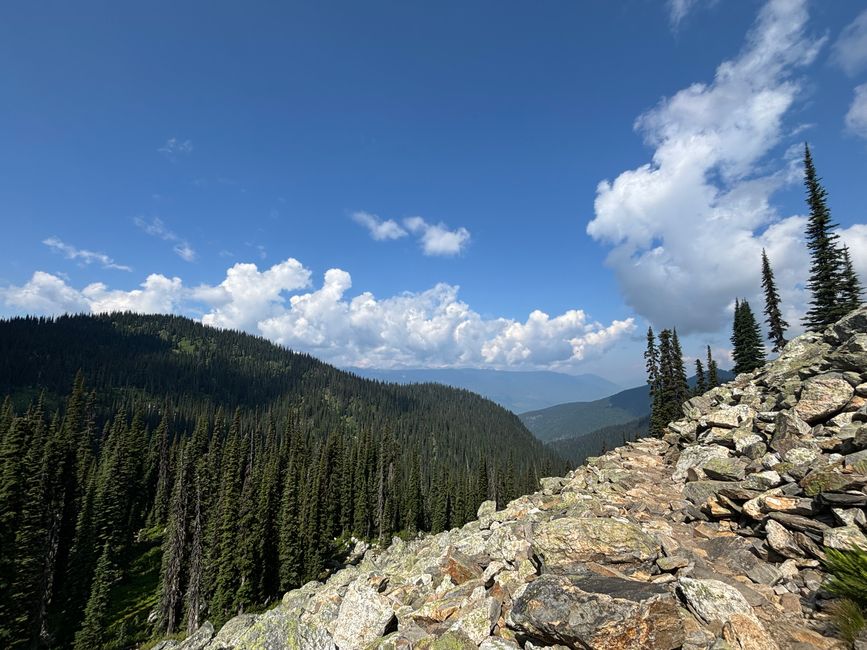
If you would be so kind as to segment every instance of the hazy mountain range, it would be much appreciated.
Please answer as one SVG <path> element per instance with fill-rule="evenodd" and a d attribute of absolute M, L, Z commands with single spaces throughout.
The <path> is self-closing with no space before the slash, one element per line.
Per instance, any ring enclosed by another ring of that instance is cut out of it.
<path fill-rule="evenodd" d="M 566 402 L 588 401 L 597 400 L 616 392 L 623 387 L 593 374 L 571 375 L 549 371 L 506 371 L 483 369 L 389 369 L 346 368 L 361 377 L 402 384 L 435 382 L 475 392 L 517 413 L 545 408 Z"/>

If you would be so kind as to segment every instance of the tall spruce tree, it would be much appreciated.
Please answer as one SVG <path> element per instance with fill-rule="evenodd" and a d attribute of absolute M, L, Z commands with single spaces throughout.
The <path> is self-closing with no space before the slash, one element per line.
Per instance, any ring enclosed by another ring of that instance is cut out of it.
<path fill-rule="evenodd" d="M 700 358 L 696 358 L 695 362 L 696 374 L 696 384 L 694 394 L 697 395 L 702 395 L 707 389 L 707 382 L 704 368 Z"/>
<path fill-rule="evenodd" d="M 708 380 L 707 378 L 708 390 L 719 386 L 718 366 L 715 360 L 713 359 L 710 344 L 707 347 L 707 364 Z"/>
<path fill-rule="evenodd" d="M 731 341 L 733 346 L 734 372 L 737 374 L 750 372 L 764 365 L 765 361 L 764 348 L 762 344 L 761 331 L 747 300 L 735 301 L 735 310 L 733 322 L 733 330 Z"/>
<path fill-rule="evenodd" d="M 662 435 L 662 431 L 668 421 L 663 420 L 665 416 L 662 399 L 663 399 L 660 372 L 660 363 L 659 352 L 652 327 L 648 327 L 647 336 L 647 345 L 644 355 L 646 365 L 647 379 L 651 401 L 651 414 L 649 428 L 650 435 L 657 437 Z"/>
<path fill-rule="evenodd" d="M 842 306 L 842 310 L 845 314 L 859 307 L 862 303 L 863 290 L 859 278 L 854 270 L 848 245 L 842 248 L 842 274 L 840 286 L 840 295 Z"/>
<path fill-rule="evenodd" d="M 820 331 L 840 318 L 845 312 L 845 305 L 841 304 L 839 289 L 842 273 L 842 256 L 837 244 L 838 236 L 834 231 L 836 224 L 832 222 L 830 210 L 827 204 L 827 194 L 816 171 L 809 146 L 805 144 L 804 155 L 804 168 L 809 214 L 806 231 L 807 246 L 811 255 L 811 263 L 807 287 L 811 293 L 810 306 L 803 320 L 804 325 L 811 331 Z"/>
<path fill-rule="evenodd" d="M 110 545 L 105 543 L 97 563 L 89 598 L 85 610 L 84 620 L 81 628 L 75 636 L 74 650 L 91 650 L 95 648 L 102 648 L 106 639 L 106 624 L 110 590 L 115 579 L 116 573 Z"/>
<path fill-rule="evenodd" d="M 768 329 L 768 338 L 773 344 L 772 350 L 777 353 L 786 345 L 785 332 L 789 325 L 783 318 L 780 309 L 780 297 L 776 285 L 772 269 L 765 249 L 762 249 L 762 285 L 765 297 L 765 312 Z"/>
<path fill-rule="evenodd" d="M 690 396 L 687 375 L 683 358 L 682 350 L 676 328 L 672 331 L 672 347 L 675 388 L 675 392 L 674 396 L 677 406 L 676 411 L 680 414 L 682 404 L 688 400 Z"/>

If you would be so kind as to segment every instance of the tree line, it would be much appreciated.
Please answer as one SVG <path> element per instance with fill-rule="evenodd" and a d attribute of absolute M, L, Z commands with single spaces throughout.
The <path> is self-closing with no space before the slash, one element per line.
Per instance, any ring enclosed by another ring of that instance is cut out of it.
<path fill-rule="evenodd" d="M 854 269 L 849 248 L 840 243 L 827 201 L 827 193 L 817 173 L 809 146 L 804 144 L 804 182 L 809 213 L 805 234 L 806 244 L 812 258 L 807 286 L 811 296 L 808 309 L 801 324 L 809 331 L 820 331 L 862 304 L 863 287 Z M 661 331 L 658 344 L 652 330 L 648 328 L 645 356 L 648 383 L 653 405 L 649 426 L 650 435 L 660 435 L 667 423 L 683 416 L 682 405 L 691 395 L 686 382 L 686 373 L 676 329 Z M 735 298 L 731 336 L 733 368 L 735 374 L 752 372 L 766 363 L 766 351 L 760 326 L 748 300 Z M 786 333 L 789 326 L 783 316 L 780 296 L 769 257 L 763 248 L 761 256 L 761 285 L 764 296 L 764 312 L 768 338 L 773 352 L 780 352 L 787 342 Z M 700 358 L 696 359 L 696 395 L 718 385 L 717 367 L 707 346 L 707 376 Z"/>

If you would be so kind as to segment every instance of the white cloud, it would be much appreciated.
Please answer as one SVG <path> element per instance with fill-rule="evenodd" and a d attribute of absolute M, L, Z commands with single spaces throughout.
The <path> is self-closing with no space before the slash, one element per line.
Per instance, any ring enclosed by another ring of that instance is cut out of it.
<path fill-rule="evenodd" d="M 79 249 L 71 245 L 65 243 L 57 237 L 50 237 L 41 242 L 56 252 L 63 254 L 67 259 L 76 260 L 85 265 L 88 265 L 95 262 L 99 263 L 103 268 L 127 271 L 132 271 L 132 267 L 116 263 L 111 257 L 104 253 L 91 251 L 84 249 Z"/>
<path fill-rule="evenodd" d="M 430 224 L 417 215 L 404 220 L 404 225 L 409 231 L 418 236 L 425 256 L 453 256 L 464 251 L 470 241 L 470 233 L 464 226 L 451 231 L 446 225 L 441 222 L 437 224 Z"/>
<path fill-rule="evenodd" d="M 363 211 L 357 211 L 352 214 L 352 219 L 367 228 L 372 238 L 377 241 L 398 239 L 407 235 L 407 231 L 392 219 L 382 220 L 376 215 Z"/>
<path fill-rule="evenodd" d="M 157 151 L 172 159 L 173 159 L 179 155 L 189 155 L 193 150 L 193 143 L 189 139 L 181 141 L 174 137 L 170 137 Z"/>
<path fill-rule="evenodd" d="M 854 91 L 855 95 L 852 103 L 845 117 L 845 122 L 848 129 L 853 133 L 863 138 L 867 139 L 867 82 L 856 87 Z"/>
<path fill-rule="evenodd" d="M 309 286 L 311 274 L 301 263 L 291 258 L 260 272 L 257 266 L 251 263 L 238 263 L 227 270 L 225 279 L 221 284 L 214 286 L 202 285 L 192 290 L 192 297 L 197 300 L 210 306 L 210 311 L 201 319 L 204 323 L 218 327 L 238 329 L 256 332 L 258 322 L 279 312 L 284 302 L 283 292 L 290 292 Z"/>
<path fill-rule="evenodd" d="M 46 315 L 65 313 L 90 312 L 89 304 L 82 294 L 68 285 L 61 277 L 37 270 L 28 282 L 21 286 L 9 286 L 0 290 L 0 296 L 7 307 L 19 313 Z"/>
<path fill-rule="evenodd" d="M 833 57 L 835 61 L 848 75 L 854 75 L 867 65 L 867 10 L 863 10 L 854 21 L 845 28 L 833 46 Z"/>
<path fill-rule="evenodd" d="M 800 85 L 794 71 L 813 62 L 824 41 L 806 35 L 807 10 L 803 0 L 772 0 L 763 7 L 740 55 L 719 65 L 712 83 L 696 83 L 667 98 L 636 120 L 636 128 L 655 149 L 651 162 L 620 174 L 613 182 L 603 180 L 596 189 L 595 214 L 586 231 L 596 240 L 612 246 L 607 262 L 614 270 L 627 303 L 658 327 L 676 325 L 682 333 L 716 331 L 728 318 L 727 307 L 735 297 L 755 298 L 759 291 L 760 248 L 767 247 L 776 272 L 792 287 L 806 275 L 806 266 L 797 266 L 801 218 L 779 219 L 769 200 L 775 189 L 797 178 L 796 150 L 789 150 L 775 171 L 766 169 L 768 154 L 782 141 L 784 116 L 800 94 Z"/>
<path fill-rule="evenodd" d="M 186 262 L 193 262 L 197 257 L 197 253 L 186 240 L 168 228 L 160 218 L 154 216 L 149 222 L 141 217 L 136 217 L 133 222 L 147 234 L 158 238 L 167 241 L 174 243 L 173 251 Z"/>
<path fill-rule="evenodd" d="M 469 367 L 573 369 L 580 361 L 597 356 L 635 328 L 632 319 L 616 320 L 607 325 L 591 321 L 582 310 L 570 310 L 554 317 L 536 309 L 524 322 L 508 318 L 485 318 L 458 298 L 458 287 L 441 283 L 427 290 L 379 299 L 367 291 L 349 297 L 352 281 L 349 272 L 332 268 L 325 273 L 322 287 L 299 294 L 310 285 L 311 272 L 292 258 L 261 271 L 255 264 L 234 264 L 220 284 L 185 287 L 180 279 L 151 274 L 139 288 L 128 291 L 109 288 L 100 282 L 77 290 L 57 276 L 37 271 L 25 285 L 0 288 L 0 302 L 16 313 L 49 314 L 127 310 L 143 313 L 198 313 L 205 324 L 257 333 L 284 345 L 311 353 L 335 364 L 374 367 Z"/>
<path fill-rule="evenodd" d="M 668 0 L 667 5 L 669 14 L 669 18 L 672 29 L 676 31 L 682 22 L 691 11 L 701 3 L 709 4 L 717 0 Z"/>
<path fill-rule="evenodd" d="M 129 311 L 139 313 L 172 313 L 178 309 L 184 296 L 182 281 L 179 277 L 169 278 L 160 274 L 150 274 L 141 285 L 142 288 L 128 291 L 118 290 L 111 290 L 102 283 L 94 283 L 85 287 L 81 293 L 93 313 L 99 313 L 119 311 Z"/>

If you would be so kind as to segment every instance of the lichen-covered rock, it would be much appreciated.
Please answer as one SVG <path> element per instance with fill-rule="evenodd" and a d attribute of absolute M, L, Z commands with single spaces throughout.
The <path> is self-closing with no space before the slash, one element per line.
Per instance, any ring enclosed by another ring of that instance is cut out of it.
<path fill-rule="evenodd" d="M 697 468 L 701 469 L 706 463 L 715 458 L 728 458 L 731 452 L 725 447 L 717 445 L 693 445 L 685 448 L 681 453 L 671 477 L 675 480 L 682 480 L 686 478 L 688 470 L 692 468 Z"/>
<path fill-rule="evenodd" d="M 454 616 L 455 621 L 450 629 L 455 632 L 463 634 L 476 644 L 480 644 L 489 637 L 500 616 L 501 608 L 499 601 L 491 597 L 485 597 L 481 599 L 472 601 Z"/>
<path fill-rule="evenodd" d="M 627 649 L 647 649 L 670 650 L 682 646 L 684 634 L 675 599 L 665 587 L 609 577 L 600 577 L 543 575 L 517 594 L 507 622 L 510 628 L 536 642 L 547 644 L 560 644 L 570 647 L 586 647 L 602 650 Z"/>
<path fill-rule="evenodd" d="M 226 622 L 213 639 L 205 646 L 205 650 L 233 650 L 237 645 L 240 639 L 243 635 L 255 622 L 255 615 L 249 614 L 243 614 L 233 618 Z"/>
<path fill-rule="evenodd" d="M 854 547 L 861 548 L 867 550 L 867 538 L 861 530 L 856 525 L 849 525 L 836 528 L 830 528 L 824 531 L 823 536 L 823 543 L 825 547 L 841 550 L 848 550 Z"/>
<path fill-rule="evenodd" d="M 741 593 L 733 587 L 721 581 L 712 579 L 696 579 L 685 577 L 678 580 L 678 589 L 691 609 L 706 623 L 717 621 L 724 623 L 731 619 L 732 615 L 739 614 L 754 616 L 753 609 Z"/>
<path fill-rule="evenodd" d="M 547 571 L 555 571 L 559 573 L 569 573 L 587 562 L 602 562 L 612 564 L 637 564 L 653 562 L 660 553 L 659 543 L 634 524 L 621 522 L 614 519 L 564 517 L 544 522 L 534 527 L 534 539 L 536 552 L 541 559 Z"/>
<path fill-rule="evenodd" d="M 204 650 L 214 636 L 215 631 L 213 625 L 207 620 L 189 637 L 176 647 L 176 650 Z"/>
<path fill-rule="evenodd" d="M 795 410 L 799 417 L 810 425 L 828 418 L 843 409 L 854 395 L 854 387 L 839 373 L 828 373 L 810 378 L 803 384 L 800 397 Z"/>
<path fill-rule="evenodd" d="M 337 650 L 336 646 L 328 632 L 324 628 L 309 625 L 299 620 L 297 616 L 279 606 L 256 617 L 255 622 L 238 639 L 235 650 Z"/>
<path fill-rule="evenodd" d="M 453 547 L 449 547 L 441 563 L 445 573 L 449 575 L 454 584 L 459 585 L 470 580 L 478 579 L 482 576 L 483 572 L 480 566 L 468 556 L 457 549 Z"/>
<path fill-rule="evenodd" d="M 333 631 L 334 642 L 341 648 L 366 645 L 373 640 L 384 635 L 389 626 L 395 619 L 394 611 L 389 601 L 374 589 L 363 579 L 358 579 L 350 585 L 341 603 Z"/>

